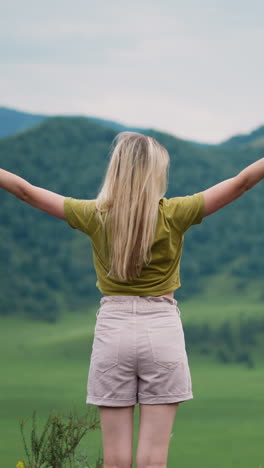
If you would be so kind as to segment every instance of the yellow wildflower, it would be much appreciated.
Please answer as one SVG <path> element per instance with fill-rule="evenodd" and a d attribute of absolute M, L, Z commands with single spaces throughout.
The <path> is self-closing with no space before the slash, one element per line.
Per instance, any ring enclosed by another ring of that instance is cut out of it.
<path fill-rule="evenodd" d="M 23 461 L 19 461 L 16 466 L 16 468 L 25 468 L 24 462 Z"/>

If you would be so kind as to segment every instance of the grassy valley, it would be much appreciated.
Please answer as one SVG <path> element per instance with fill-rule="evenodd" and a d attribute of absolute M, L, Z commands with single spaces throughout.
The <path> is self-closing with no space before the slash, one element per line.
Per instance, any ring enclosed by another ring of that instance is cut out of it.
<path fill-rule="evenodd" d="M 43 323 L 20 317 L 9 316 L 0 318 L 1 335 L 0 354 L 2 383 L 1 388 L 1 409 L 0 438 L 1 466 L 11 468 L 25 456 L 19 429 L 19 420 L 23 419 L 28 421 L 26 435 L 30 435 L 32 410 L 37 409 L 38 428 L 42 427 L 50 411 L 54 410 L 67 414 L 73 407 L 81 416 L 87 409 L 85 402 L 88 371 L 95 319 L 96 306 L 71 313 L 65 313 L 56 324 Z M 194 400 L 181 404 L 173 428 L 170 446 L 168 466 L 187 466 L 225 468 L 237 466 L 241 468 L 255 467 L 259 468 L 264 462 L 263 442 L 264 420 L 264 398 L 263 394 L 264 376 L 264 369 L 261 355 L 256 354 L 254 367 L 250 368 L 243 363 L 231 363 L 225 364 L 218 361 L 213 354 L 207 355 L 200 354 L 190 347 L 189 360 L 193 382 Z M 81 443 L 79 449 L 88 453 L 93 465 L 102 447 L 101 434 L 98 430 L 88 434 Z M 181 307 L 183 321 L 186 326 L 191 316 L 198 315 L 201 322 L 216 313 L 205 303 L 194 306 L 185 302 Z M 134 450 L 135 456 L 139 419 L 139 406 L 135 405 Z M 253 316 L 259 313 L 258 307 L 253 305 L 250 310 Z M 224 306 L 221 313 L 225 314 Z"/>

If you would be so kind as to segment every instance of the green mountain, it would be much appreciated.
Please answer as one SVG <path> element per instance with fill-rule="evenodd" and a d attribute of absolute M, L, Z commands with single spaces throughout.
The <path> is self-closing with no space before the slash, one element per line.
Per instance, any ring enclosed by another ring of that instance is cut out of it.
<path fill-rule="evenodd" d="M 22 131 L 27 130 L 37 125 L 47 119 L 55 117 L 42 114 L 37 114 L 20 111 L 8 107 L 0 106 L 0 138 L 7 136 L 10 136 Z M 236 135 L 218 144 L 203 142 L 199 142 L 192 140 L 182 140 L 197 146 L 210 148 L 220 146 L 230 147 L 247 144 L 255 146 L 264 146 L 264 126 L 262 126 L 247 134 L 242 134 Z M 107 119 L 104 119 L 90 116 L 88 117 L 77 115 L 75 115 L 70 118 L 85 118 L 89 121 L 95 122 L 111 128 L 117 131 L 123 131 L 127 130 L 141 132 L 146 132 L 150 130 L 148 129 L 140 127 L 127 126 L 118 122 Z"/>
<path fill-rule="evenodd" d="M 33 127 L 43 121 L 46 117 L 40 114 L 32 114 L 1 106 L 0 107 L 0 138 L 14 134 L 28 129 Z"/>
<path fill-rule="evenodd" d="M 36 114 L 25 112 L 20 111 L 6 107 L 0 106 L 0 138 L 13 135 L 17 133 L 22 132 L 31 128 L 38 125 L 46 120 L 54 117 L 49 116 L 41 114 Z M 141 132 L 145 130 L 138 127 L 130 127 L 111 120 L 103 119 L 95 117 L 85 117 L 89 121 L 95 122 L 111 128 L 117 131 L 123 131 L 128 130 Z M 72 116 L 72 118 L 81 118 L 84 116 Z"/>
<path fill-rule="evenodd" d="M 247 134 L 242 134 L 236 135 L 227 140 L 220 144 L 223 146 L 226 147 L 231 147 L 243 145 L 258 146 L 264 148 L 264 125 L 259 127 L 253 131 Z"/>
<path fill-rule="evenodd" d="M 2 190 L 0 194 L 1 283 L 0 314 L 25 313 L 33 317 L 53 321 L 64 309 L 73 310 L 97 302 L 102 295 L 95 287 L 96 277 L 92 261 L 92 252 L 89 238 L 82 233 L 71 229 L 67 224 L 40 211 Z M 91 199 L 96 197 L 109 160 L 109 149 L 117 130 L 83 117 L 54 117 L 45 120 L 33 128 L 0 140 L 1 167 L 23 177 L 31 183 L 66 196 Z M 234 287 L 240 295 L 247 294 L 249 285 L 254 285 L 256 301 L 263 302 L 263 234 L 264 228 L 263 205 L 263 184 L 259 184 L 242 197 L 218 212 L 204 219 L 201 225 L 193 226 L 186 234 L 181 270 L 182 287 L 174 294 L 180 300 L 204 294 L 208 286 L 208 280 L 224 272 L 234 281 Z M 146 133 L 153 136 L 168 149 L 171 158 L 169 186 L 166 198 L 195 193 L 236 174 L 246 166 L 263 156 L 263 149 L 257 146 L 207 147 L 198 146 L 167 134 L 149 129 Z"/>

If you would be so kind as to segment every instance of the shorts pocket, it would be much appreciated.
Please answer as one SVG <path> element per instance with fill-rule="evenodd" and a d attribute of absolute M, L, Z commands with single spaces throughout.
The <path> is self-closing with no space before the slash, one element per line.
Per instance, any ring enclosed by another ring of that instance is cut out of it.
<path fill-rule="evenodd" d="M 91 361 L 93 361 L 94 368 L 100 372 L 106 372 L 119 364 L 119 351 L 121 335 L 121 327 L 116 327 L 107 323 L 101 323 L 96 325 L 93 344 L 92 348 Z"/>
<path fill-rule="evenodd" d="M 174 325 L 158 326 L 152 326 L 147 328 L 147 332 L 150 340 L 153 362 L 160 366 L 164 367 L 168 369 L 174 369 L 183 361 L 186 356 L 185 342 L 183 330 L 181 326 L 173 324 Z"/>

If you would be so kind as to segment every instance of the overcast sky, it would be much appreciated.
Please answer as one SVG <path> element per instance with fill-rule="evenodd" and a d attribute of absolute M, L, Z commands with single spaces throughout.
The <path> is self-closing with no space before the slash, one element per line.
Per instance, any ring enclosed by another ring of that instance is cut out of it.
<path fill-rule="evenodd" d="M 204 142 L 218 143 L 237 133 L 247 133 L 264 123 L 264 0 L 217 0 L 135 0 L 129 3 L 124 0 L 46 0 L 42 2 L 27 0 L 2 0 L 0 20 L 0 105 L 11 107 L 29 112 L 53 115 L 84 115 L 110 119 L 126 124 L 153 128 L 170 133 L 182 138 Z"/>

